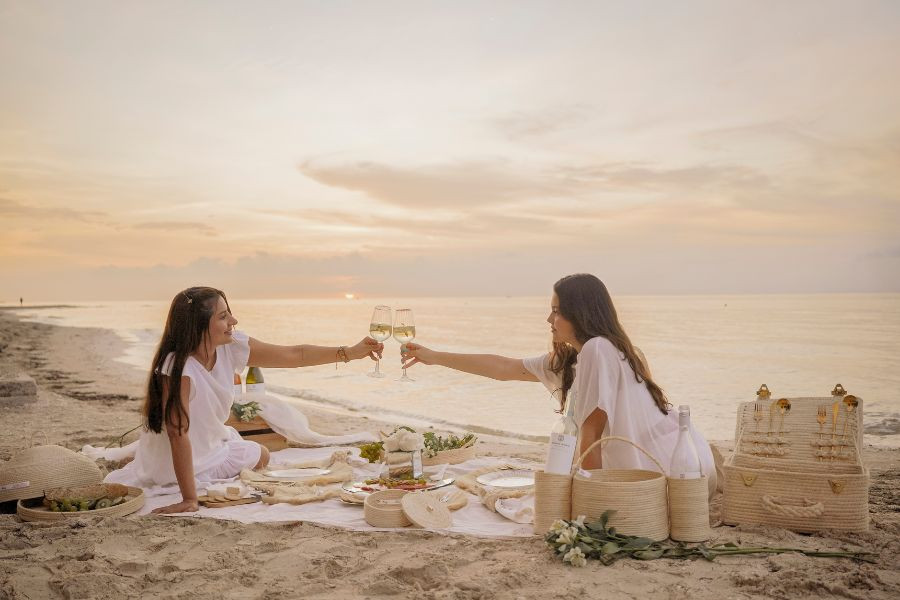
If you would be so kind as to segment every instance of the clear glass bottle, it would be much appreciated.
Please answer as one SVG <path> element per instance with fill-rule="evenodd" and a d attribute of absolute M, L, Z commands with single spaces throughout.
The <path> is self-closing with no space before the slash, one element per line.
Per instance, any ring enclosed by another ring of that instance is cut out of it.
<path fill-rule="evenodd" d="M 256 393 L 265 394 L 265 389 L 264 378 L 260 367 L 249 367 L 245 380 L 246 384 L 246 393 L 249 394 Z"/>
<path fill-rule="evenodd" d="M 690 410 L 688 405 L 682 405 L 678 407 L 679 431 L 678 438 L 672 456 L 669 471 L 669 476 L 674 479 L 697 479 L 702 477 L 702 468 L 699 456 L 692 437 L 690 423 Z"/>
<path fill-rule="evenodd" d="M 568 392 L 565 412 L 554 425 L 551 431 L 549 445 L 547 462 L 545 468 L 545 472 L 566 475 L 570 474 L 575 453 L 579 428 L 574 417 L 576 401 L 576 394 L 573 386 Z"/>

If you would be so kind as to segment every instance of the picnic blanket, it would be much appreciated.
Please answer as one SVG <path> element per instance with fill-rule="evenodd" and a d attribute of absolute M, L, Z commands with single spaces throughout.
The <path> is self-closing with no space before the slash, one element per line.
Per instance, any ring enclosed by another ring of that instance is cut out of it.
<path fill-rule="evenodd" d="M 324 500 L 295 504 L 286 503 L 270 504 L 261 502 L 221 508 L 201 508 L 197 513 L 184 513 L 172 516 L 234 520 L 245 523 L 262 522 L 283 522 L 304 521 L 362 531 L 379 531 L 364 521 L 362 506 L 346 504 L 337 497 L 330 497 Z M 533 535 L 532 525 L 528 523 L 517 523 L 486 507 L 478 495 L 465 491 L 469 503 L 453 512 L 453 526 L 447 531 L 481 537 L 529 537 Z M 326 447 L 322 448 L 290 448 L 272 453 L 272 463 L 287 465 L 327 460 L 338 450 L 350 451 L 354 481 L 378 476 L 382 465 L 369 463 L 358 458 L 359 448 Z M 447 466 L 443 477 L 457 479 L 470 473 L 492 467 L 500 468 L 506 465 L 528 469 L 537 469 L 540 465 L 519 460 L 497 457 L 479 457 L 460 464 Z M 155 508 L 179 502 L 180 498 L 179 490 L 170 488 L 165 490 L 153 490 L 149 493 L 144 507 L 136 514 L 145 515 Z M 236 479 L 217 482 L 217 486 L 226 485 Z"/>

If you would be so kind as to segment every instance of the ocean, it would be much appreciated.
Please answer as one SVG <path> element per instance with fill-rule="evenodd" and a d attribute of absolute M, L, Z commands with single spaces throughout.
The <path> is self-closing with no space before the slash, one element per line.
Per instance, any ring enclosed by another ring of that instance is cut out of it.
<path fill-rule="evenodd" d="M 827 396 L 837 382 L 864 401 L 867 444 L 900 447 L 900 294 L 817 294 L 811 295 L 622 296 L 614 298 L 622 322 L 634 343 L 644 351 L 655 379 L 675 405 L 690 404 L 694 422 L 709 440 L 733 439 L 738 401 L 753 400 L 760 384 L 766 383 L 774 397 Z M 265 369 L 267 389 L 295 399 L 299 406 L 310 402 L 374 416 L 397 423 L 428 423 L 440 428 L 496 432 L 528 439 L 545 439 L 555 419 L 555 403 L 540 383 L 500 382 L 433 366 L 417 365 L 408 371 L 414 383 L 400 382 L 399 344 L 390 338 L 381 367 L 387 376 L 378 380 L 365 375 L 375 366 L 370 360 L 298 369 Z M 435 349 L 523 357 L 535 356 L 549 350 L 549 297 L 497 298 L 373 298 L 346 300 L 229 300 L 239 328 L 258 340 L 279 344 L 351 345 L 366 335 L 375 304 L 414 310 L 418 342 Z M 113 330 L 128 343 L 128 350 L 118 360 L 147 369 L 165 321 L 168 302 L 93 302 L 19 311 L 25 319 L 58 325 L 99 327 Z"/>

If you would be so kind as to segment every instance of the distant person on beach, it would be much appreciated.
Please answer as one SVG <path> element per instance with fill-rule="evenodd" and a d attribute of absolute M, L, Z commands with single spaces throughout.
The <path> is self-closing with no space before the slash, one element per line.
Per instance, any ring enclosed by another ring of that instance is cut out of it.
<path fill-rule="evenodd" d="M 571 390 L 575 390 L 575 419 L 579 426 L 579 455 L 602 436 L 618 436 L 626 438 L 645 449 L 667 467 L 679 435 L 678 417 L 663 391 L 653 380 L 644 356 L 631 342 L 619 321 L 611 298 L 606 287 L 597 277 L 587 274 L 577 274 L 562 278 L 554 284 L 548 321 L 553 337 L 553 350 L 533 358 L 518 359 L 495 355 L 439 352 L 413 342 L 406 344 L 404 368 L 415 364 L 438 365 L 494 379 L 542 382 L 551 393 L 558 395 L 561 410 Z M 631 445 L 618 441 L 612 441 L 591 451 L 582 464 L 585 469 L 610 468 L 659 470 L 654 463 Z M 705 473 L 709 475 L 710 494 L 716 489 L 716 470 L 711 448 L 699 432 L 693 429 L 692 434 Z"/>
<path fill-rule="evenodd" d="M 20 307 L 23 306 L 23 299 L 24 298 L 20 297 Z"/>
<path fill-rule="evenodd" d="M 171 303 L 161 341 L 154 356 L 143 411 L 145 429 L 140 438 L 134 460 L 106 477 L 106 481 L 146 488 L 178 484 L 182 495 L 182 502 L 155 509 L 155 513 L 193 512 L 199 510 L 196 483 L 236 477 L 245 468 L 264 468 L 269 462 L 269 450 L 255 442 L 243 440 L 234 428 L 225 426 L 233 401 L 233 376 L 248 366 L 285 368 L 327 364 L 332 362 L 381 357 L 384 346 L 368 336 L 353 346 L 328 347 L 307 345 L 283 346 L 262 342 L 234 329 L 238 321 L 232 314 L 224 293 L 211 287 L 192 287 L 178 293 Z"/>

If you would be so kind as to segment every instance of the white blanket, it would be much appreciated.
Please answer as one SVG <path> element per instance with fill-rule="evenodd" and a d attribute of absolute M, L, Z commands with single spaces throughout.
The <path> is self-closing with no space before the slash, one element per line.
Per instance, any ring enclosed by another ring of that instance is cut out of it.
<path fill-rule="evenodd" d="M 198 518 L 214 518 L 239 521 L 244 523 L 305 521 L 357 530 L 376 531 L 364 521 L 362 506 L 344 504 L 338 498 L 301 505 L 255 503 L 223 508 L 201 508 L 197 513 L 184 513 L 177 515 Z M 517 523 L 487 509 L 475 495 L 469 494 L 469 502 L 466 506 L 452 513 L 453 525 L 448 531 L 483 537 L 527 537 L 533 535 L 532 525 L 528 523 Z M 466 473 L 489 466 L 509 464 L 523 468 L 535 468 L 539 466 L 527 462 L 493 457 L 481 457 L 456 465 L 447 466 L 444 477 L 455 478 Z M 331 447 L 327 448 L 291 448 L 272 453 L 272 461 L 276 463 L 294 463 L 326 458 L 340 448 Z M 148 514 L 152 509 L 181 501 L 177 491 L 173 494 L 148 496 L 145 505 L 138 514 Z M 360 464 L 354 460 L 354 478 L 359 480 L 377 475 L 381 465 Z M 518 510 L 512 510 L 513 514 L 522 518 Z M 358 448 L 349 448 L 357 456 Z"/>

